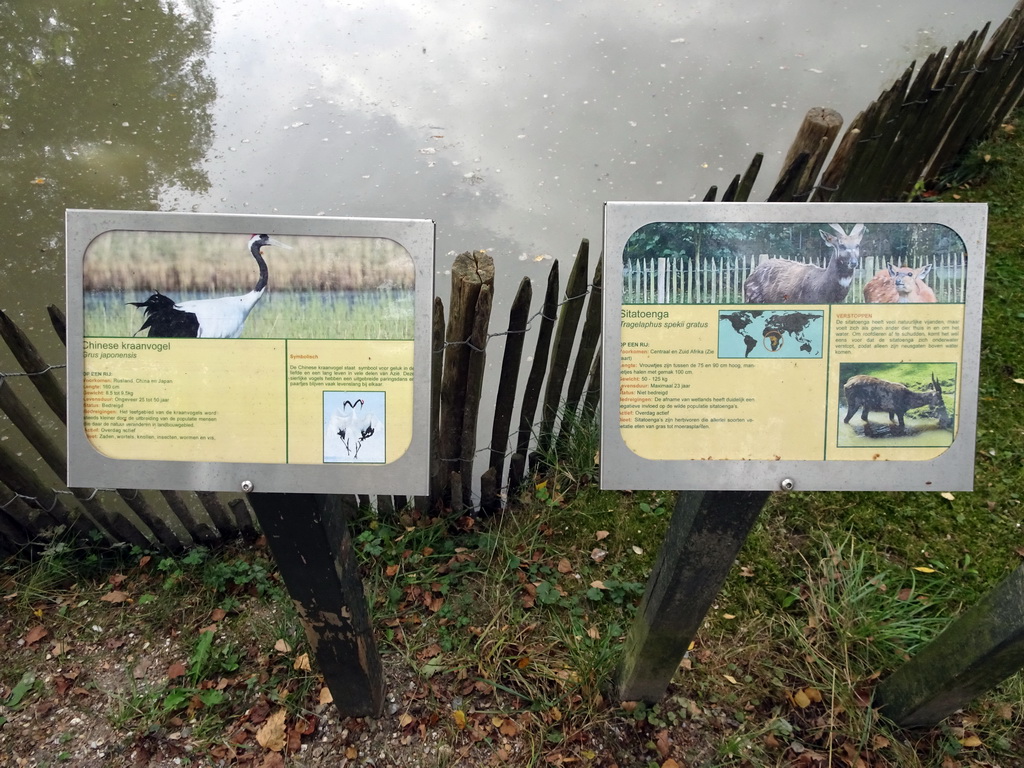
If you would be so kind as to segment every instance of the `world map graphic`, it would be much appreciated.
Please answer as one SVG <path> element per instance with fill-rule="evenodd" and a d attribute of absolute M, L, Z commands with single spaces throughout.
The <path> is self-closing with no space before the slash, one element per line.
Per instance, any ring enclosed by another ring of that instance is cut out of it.
<path fill-rule="evenodd" d="M 736 310 L 719 312 L 719 358 L 821 358 L 824 317 L 823 311 Z"/>

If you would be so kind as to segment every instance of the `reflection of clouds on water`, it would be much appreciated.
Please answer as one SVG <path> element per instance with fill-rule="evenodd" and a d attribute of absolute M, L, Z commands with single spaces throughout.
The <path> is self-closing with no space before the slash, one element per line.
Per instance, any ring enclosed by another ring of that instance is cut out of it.
<path fill-rule="evenodd" d="M 807 0 L 776 6 L 705 0 L 687 4 L 549 3 L 532 6 L 470 2 L 414 5 L 388 0 L 374 5 L 300 2 L 268 5 L 251 15 L 223 0 L 217 8 L 210 68 L 218 77 L 217 144 L 207 160 L 215 188 L 198 203 L 219 209 L 437 218 L 440 252 L 492 246 L 508 253 L 572 254 L 580 237 L 600 238 L 601 202 L 610 199 L 688 199 L 742 171 L 756 150 L 767 154 L 754 200 L 768 192 L 803 114 L 813 106 L 833 106 L 849 121 L 897 77 L 912 59 L 960 39 L 989 20 L 1000 21 L 1013 6 L 1012 0 L 888 4 L 884 12 Z M 251 46 L 269 27 L 276 31 L 273 46 Z M 259 111 L 253 110 L 255 83 L 259 83 Z"/>

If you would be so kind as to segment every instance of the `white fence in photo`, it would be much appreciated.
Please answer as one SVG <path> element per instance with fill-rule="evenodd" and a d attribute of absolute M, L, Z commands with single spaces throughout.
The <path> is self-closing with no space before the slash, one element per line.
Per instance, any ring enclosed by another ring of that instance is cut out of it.
<path fill-rule="evenodd" d="M 693 259 L 669 257 L 653 257 L 627 260 L 623 268 L 623 304 L 743 304 L 743 282 L 760 262 L 780 256 L 760 254 L 729 257 Z M 960 303 L 964 301 L 966 282 L 966 254 L 962 252 L 948 252 L 895 265 L 918 268 L 930 262 L 933 268 L 924 281 L 931 287 L 940 303 Z M 863 303 L 863 287 L 879 270 L 886 269 L 886 259 L 866 256 L 855 273 L 852 285 L 844 303 Z M 797 259 L 793 260 L 825 267 L 826 259 Z"/>

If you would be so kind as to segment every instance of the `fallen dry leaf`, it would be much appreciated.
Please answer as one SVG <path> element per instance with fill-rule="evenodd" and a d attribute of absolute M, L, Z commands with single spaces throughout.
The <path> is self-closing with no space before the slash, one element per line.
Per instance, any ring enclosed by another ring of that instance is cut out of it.
<path fill-rule="evenodd" d="M 672 758 L 668 758 L 661 764 L 660 768 L 683 768 L 680 764 Z"/>
<path fill-rule="evenodd" d="M 959 740 L 960 744 L 965 747 L 976 747 L 981 746 L 983 742 L 977 735 L 971 735 Z"/>
<path fill-rule="evenodd" d="M 167 678 L 172 679 L 183 676 L 186 673 L 187 669 L 183 663 L 175 662 L 170 665 L 167 670 Z"/>
<path fill-rule="evenodd" d="M 29 646 L 33 645 L 48 635 L 48 631 L 41 625 L 36 625 L 29 629 L 24 638 L 25 644 Z"/>
<path fill-rule="evenodd" d="M 278 639 L 273 648 L 280 653 L 288 653 L 292 650 L 292 646 L 288 642 L 282 638 L 283 639 Z"/>
<path fill-rule="evenodd" d="M 453 718 L 457 728 L 460 730 L 464 730 L 466 728 L 467 720 L 466 713 L 462 710 L 453 710 Z"/>
<path fill-rule="evenodd" d="M 572 566 L 569 560 L 565 558 L 562 558 L 557 565 L 558 572 L 563 574 L 567 574 L 572 572 Z"/>
<path fill-rule="evenodd" d="M 667 729 L 663 729 L 657 733 L 655 741 L 656 748 L 660 756 L 663 760 L 668 759 L 671 748 L 669 737 L 669 733 Z"/>
<path fill-rule="evenodd" d="M 951 501 L 955 499 L 955 495 L 949 492 L 943 492 L 939 495 L 943 498 Z"/>
<path fill-rule="evenodd" d="M 126 592 L 119 590 L 114 590 L 99 598 L 101 601 L 116 604 L 124 603 L 128 598 L 128 594 Z"/>
<path fill-rule="evenodd" d="M 269 716 L 263 725 L 257 730 L 256 737 L 258 743 L 266 749 L 277 752 L 283 751 L 286 741 L 285 727 L 286 711 L 282 707 Z"/>
<path fill-rule="evenodd" d="M 261 768 L 284 768 L 284 758 L 279 752 L 270 752 L 265 755 L 260 767 Z"/>
<path fill-rule="evenodd" d="M 932 573 L 937 573 L 936 569 L 928 567 L 919 566 L 917 567 L 913 567 L 913 570 L 923 573 L 929 574 Z"/>
<path fill-rule="evenodd" d="M 304 653 L 295 658 L 293 666 L 293 670 L 306 671 L 310 671 L 311 669 L 309 657 L 308 653 Z"/>
<path fill-rule="evenodd" d="M 333 696 L 327 686 L 321 688 L 319 696 L 319 705 L 325 705 L 333 703 Z"/>
<path fill-rule="evenodd" d="M 607 551 L 597 547 L 595 547 L 590 554 L 592 560 L 599 563 L 603 561 L 606 557 L 608 553 Z"/>
<path fill-rule="evenodd" d="M 226 617 L 227 613 L 224 609 L 220 608 L 216 608 L 211 611 L 211 618 L 213 622 L 220 622 Z"/>
<path fill-rule="evenodd" d="M 596 540 L 601 541 L 606 538 L 610 535 L 609 531 L 604 530 L 596 531 Z"/>
<path fill-rule="evenodd" d="M 631 548 L 634 553 L 638 555 L 642 555 L 644 551 L 642 548 L 634 544 Z"/>
<path fill-rule="evenodd" d="M 595 580 L 590 583 L 590 587 L 594 588 L 605 591 L 606 587 L 603 581 L 599 580 Z"/>
<path fill-rule="evenodd" d="M 152 659 L 148 658 L 142 658 L 134 668 L 132 674 L 135 679 L 142 679 L 145 675 L 152 663 Z"/>

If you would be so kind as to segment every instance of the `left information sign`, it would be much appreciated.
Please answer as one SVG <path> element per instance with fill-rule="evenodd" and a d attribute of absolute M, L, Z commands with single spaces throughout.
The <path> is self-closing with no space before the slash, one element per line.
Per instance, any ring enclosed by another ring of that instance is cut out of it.
<path fill-rule="evenodd" d="M 428 488 L 429 426 L 430 328 L 433 293 L 434 223 L 427 220 L 325 218 L 69 210 L 67 216 L 68 398 L 69 481 L 73 486 L 225 491 L 424 494 Z"/>

